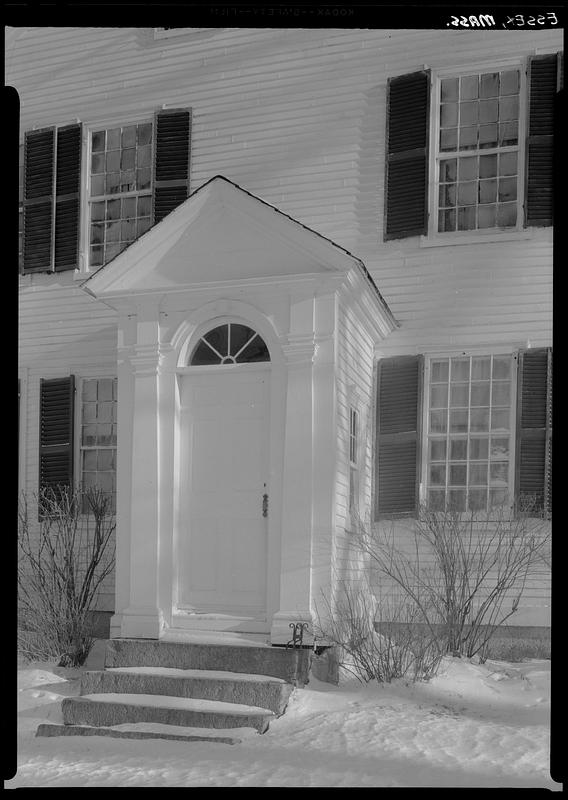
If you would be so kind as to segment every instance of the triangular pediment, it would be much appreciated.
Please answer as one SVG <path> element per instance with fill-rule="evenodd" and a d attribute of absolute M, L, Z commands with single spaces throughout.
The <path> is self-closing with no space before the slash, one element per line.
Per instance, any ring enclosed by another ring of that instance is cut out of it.
<path fill-rule="evenodd" d="M 342 248 L 256 197 L 222 176 L 216 176 L 197 190 L 181 205 L 86 281 L 84 287 L 96 296 L 138 291 L 150 292 L 217 282 L 336 272 L 349 270 L 360 261 Z"/>

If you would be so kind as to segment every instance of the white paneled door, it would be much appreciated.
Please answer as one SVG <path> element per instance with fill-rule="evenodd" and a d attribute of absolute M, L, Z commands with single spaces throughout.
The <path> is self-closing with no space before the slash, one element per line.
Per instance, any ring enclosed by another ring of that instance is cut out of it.
<path fill-rule="evenodd" d="M 185 423 L 182 428 L 186 441 L 186 461 L 183 476 L 187 491 L 179 552 L 178 607 L 201 612 L 253 617 L 261 617 L 266 611 L 266 577 L 267 525 L 269 509 L 268 454 L 269 369 L 236 365 L 185 375 L 184 388 Z"/>

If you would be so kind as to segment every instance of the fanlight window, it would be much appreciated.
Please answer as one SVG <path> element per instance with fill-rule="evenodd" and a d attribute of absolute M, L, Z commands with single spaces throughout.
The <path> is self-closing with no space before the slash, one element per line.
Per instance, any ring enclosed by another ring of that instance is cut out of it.
<path fill-rule="evenodd" d="M 263 339 L 252 329 L 242 324 L 228 323 L 213 329 L 202 336 L 193 351 L 189 363 L 196 366 L 207 365 L 261 362 L 270 360 L 268 349 Z"/>

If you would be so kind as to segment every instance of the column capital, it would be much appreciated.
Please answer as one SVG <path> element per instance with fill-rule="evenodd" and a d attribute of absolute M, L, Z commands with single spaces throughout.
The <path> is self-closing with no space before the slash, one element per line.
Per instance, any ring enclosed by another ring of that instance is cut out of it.
<path fill-rule="evenodd" d="M 314 334 L 291 335 L 287 337 L 288 341 L 282 345 L 282 349 L 286 362 L 288 366 L 299 366 L 313 363 L 317 350 Z"/>
<path fill-rule="evenodd" d="M 120 354 L 129 360 L 132 365 L 134 373 L 138 375 L 158 375 L 164 365 L 164 361 L 173 349 L 171 345 L 167 344 L 135 344 L 127 351 Z"/>

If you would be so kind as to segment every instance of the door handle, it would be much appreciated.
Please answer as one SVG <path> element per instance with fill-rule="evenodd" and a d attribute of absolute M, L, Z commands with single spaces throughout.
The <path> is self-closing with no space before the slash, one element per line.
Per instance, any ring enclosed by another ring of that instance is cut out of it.
<path fill-rule="evenodd" d="M 268 515 L 268 495 L 266 492 L 263 496 L 262 503 L 262 516 L 266 518 Z"/>

